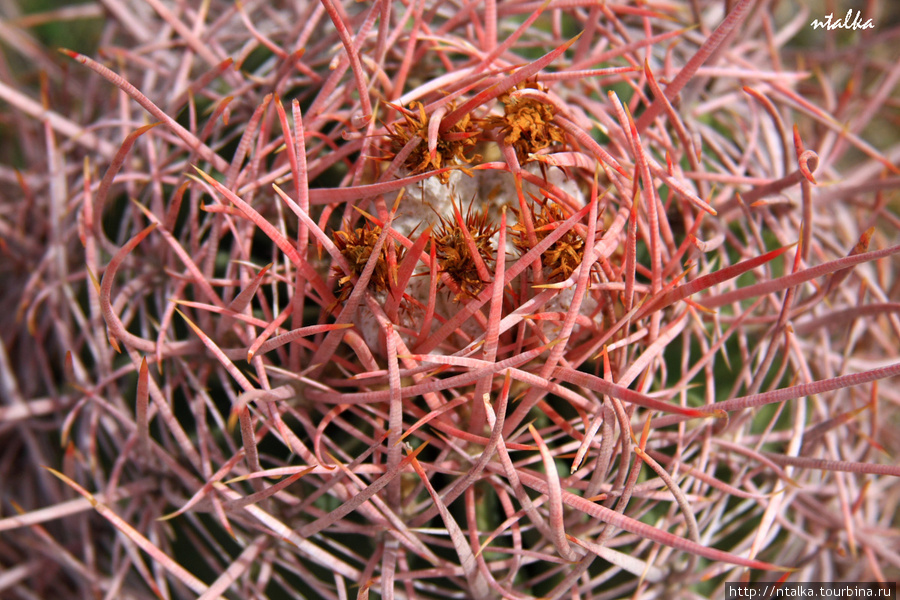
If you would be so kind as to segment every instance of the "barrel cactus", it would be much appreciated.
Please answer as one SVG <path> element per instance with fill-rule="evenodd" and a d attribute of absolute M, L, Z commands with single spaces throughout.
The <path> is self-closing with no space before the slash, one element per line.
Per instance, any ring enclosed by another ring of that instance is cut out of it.
<path fill-rule="evenodd" d="M 889 3 L 868 3 L 874 29 L 811 28 L 824 6 L 747 0 L 620 4 L 569 1 L 204 3 L 124 2 L 74 5 L 5 20 L 3 38 L 21 41 L 0 85 L 4 106 L 2 246 L 5 281 L 2 355 L 2 584 L 9 597 L 174 598 L 511 598 L 718 597 L 728 581 L 879 581 L 897 579 L 898 423 L 898 213 L 897 67 L 891 59 Z"/>

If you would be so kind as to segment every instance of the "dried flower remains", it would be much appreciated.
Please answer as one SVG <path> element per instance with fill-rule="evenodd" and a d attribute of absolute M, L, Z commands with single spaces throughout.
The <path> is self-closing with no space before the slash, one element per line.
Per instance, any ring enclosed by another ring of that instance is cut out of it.
<path fill-rule="evenodd" d="M 339 267 L 335 266 L 335 272 L 339 274 L 337 298 L 341 302 L 348 298 L 353 288 L 353 276 L 359 277 L 362 273 L 370 258 L 375 245 L 383 229 L 379 226 L 366 222 L 364 226 L 355 228 L 346 223 L 342 229 L 334 231 L 332 238 L 335 244 L 349 265 L 352 273 L 347 274 Z M 392 239 L 388 238 L 383 245 L 376 260 L 376 264 L 368 285 L 369 289 L 376 291 L 383 291 L 391 288 L 392 283 L 389 254 L 392 250 L 396 252 L 395 261 L 402 258 L 402 249 L 398 249 Z"/>
<path fill-rule="evenodd" d="M 453 204 L 454 214 L 452 218 L 439 217 L 441 224 L 433 239 L 441 272 L 448 274 L 450 278 L 460 289 L 454 299 L 458 301 L 464 296 L 475 297 L 487 283 L 479 273 L 477 260 L 489 267 L 495 262 L 493 244 L 491 239 L 498 230 L 497 226 L 490 222 L 488 215 L 482 211 L 473 212 L 471 201 L 464 219 L 455 203 Z M 477 250 L 479 256 L 474 258 L 469 248 L 471 242 Z"/>
<path fill-rule="evenodd" d="M 422 139 L 408 156 L 404 164 L 412 174 L 439 169 L 453 163 L 464 165 L 481 159 L 478 155 L 466 156 L 466 152 L 473 149 L 481 134 L 479 122 L 467 114 L 445 132 L 439 133 L 434 153 L 430 152 L 428 146 L 428 133 L 430 118 L 426 113 L 424 105 L 418 102 L 411 102 L 408 110 L 401 107 L 395 107 L 403 113 L 404 121 L 386 125 L 392 147 L 386 159 L 392 159 L 415 135 Z M 445 172 L 438 175 L 442 183 L 446 184 L 449 180 L 450 172 Z M 454 106 L 451 102 L 447 107 L 450 112 Z"/>
<path fill-rule="evenodd" d="M 529 159 L 531 155 L 552 145 L 565 142 L 564 132 L 552 121 L 556 111 L 553 106 L 528 97 L 518 97 L 508 93 L 499 96 L 504 108 L 504 116 L 491 116 L 486 119 L 488 124 L 486 128 L 499 128 L 504 135 L 505 143 L 512 145 L 521 164 Z M 544 91 L 538 83 L 523 83 L 515 89 L 534 89 Z"/>
<path fill-rule="evenodd" d="M 548 272 L 547 276 L 550 281 L 560 281 L 568 279 L 581 262 L 585 251 L 583 239 L 574 228 L 569 230 L 557 241 L 550 246 L 541 256 L 542 264 Z M 532 203 L 531 210 L 533 217 L 535 238 L 536 243 L 540 243 L 546 237 L 561 223 L 568 217 L 557 203 L 544 202 Z M 533 246 L 528 240 L 526 229 L 520 212 L 517 210 L 518 223 L 511 227 L 513 243 L 520 255 L 525 254 Z"/>

